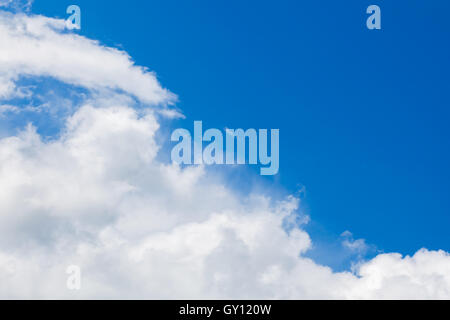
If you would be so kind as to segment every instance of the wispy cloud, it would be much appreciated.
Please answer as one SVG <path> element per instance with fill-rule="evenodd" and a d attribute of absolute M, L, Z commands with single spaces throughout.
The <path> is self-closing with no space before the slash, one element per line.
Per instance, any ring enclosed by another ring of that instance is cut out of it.
<path fill-rule="evenodd" d="M 135 65 L 131 59 L 124 51 L 102 46 L 98 42 L 70 33 L 64 32 L 65 26 L 65 20 L 36 16 L 17 15 L 0 11 L 0 36 L 2 40 L 2 50 L 0 54 L 0 97 L 11 98 L 17 93 L 15 84 L 19 76 L 49 76 L 70 84 L 83 87 L 93 91 L 120 90 L 132 95 L 144 103 L 151 104 L 165 104 L 172 103 L 176 99 L 175 95 L 162 88 L 156 78 L 155 74 L 142 67 Z"/>
<path fill-rule="evenodd" d="M 24 11 L 28 12 L 31 8 L 34 1 L 35 0 L 0 0 L 0 7 L 5 8 L 7 8 L 16 11 Z"/>

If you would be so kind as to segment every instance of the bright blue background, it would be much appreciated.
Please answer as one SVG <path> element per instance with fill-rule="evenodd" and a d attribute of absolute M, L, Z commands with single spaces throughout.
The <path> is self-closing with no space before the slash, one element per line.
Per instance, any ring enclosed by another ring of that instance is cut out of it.
<path fill-rule="evenodd" d="M 351 230 L 356 238 L 362 237 L 382 251 L 410 254 L 421 248 L 450 250 L 449 232 L 450 218 L 449 77 L 450 1 L 379 1 L 346 0 L 336 1 L 268 1 L 218 0 L 184 1 L 162 0 L 95 1 L 89 0 L 65 1 L 35 0 L 32 12 L 57 17 L 66 17 L 65 10 L 69 4 L 78 4 L 82 10 L 82 35 L 98 39 L 107 45 L 122 46 L 138 63 L 156 71 L 162 84 L 180 97 L 178 106 L 188 118 L 173 125 L 191 129 L 194 120 L 203 120 L 205 128 L 280 128 L 280 176 L 265 179 L 294 193 L 301 185 L 305 186 L 304 209 L 311 215 L 312 223 L 308 228 L 317 246 L 315 255 L 325 263 L 339 267 L 339 259 L 323 253 L 333 249 L 329 242 L 345 230 Z M 380 5 L 382 12 L 382 31 L 366 29 L 366 8 L 372 4 Z"/>

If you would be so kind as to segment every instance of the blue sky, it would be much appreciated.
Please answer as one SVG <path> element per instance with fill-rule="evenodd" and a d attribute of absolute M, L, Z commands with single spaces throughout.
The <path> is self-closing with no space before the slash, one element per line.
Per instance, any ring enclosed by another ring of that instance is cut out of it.
<path fill-rule="evenodd" d="M 82 11 L 82 35 L 97 39 L 108 45 L 119 46 L 128 51 L 137 64 L 147 66 L 156 71 L 161 84 L 179 96 L 178 106 L 186 116 L 185 120 L 174 123 L 174 127 L 191 128 L 194 120 L 201 120 L 207 128 L 280 128 L 280 174 L 268 181 L 293 193 L 302 185 L 306 188 L 303 206 L 312 219 L 308 228 L 312 237 L 325 242 L 346 230 L 374 245 L 380 250 L 411 254 L 421 247 L 450 250 L 448 233 L 450 205 L 449 101 L 449 25 L 446 19 L 450 8 L 448 1 L 344 1 L 298 1 L 127 1 L 125 5 L 109 1 L 78 1 Z M 33 13 L 64 18 L 66 7 L 73 2 L 38 0 L 33 5 Z M 365 26 L 365 10 L 370 3 L 380 5 L 382 12 L 382 31 L 369 31 Z"/>

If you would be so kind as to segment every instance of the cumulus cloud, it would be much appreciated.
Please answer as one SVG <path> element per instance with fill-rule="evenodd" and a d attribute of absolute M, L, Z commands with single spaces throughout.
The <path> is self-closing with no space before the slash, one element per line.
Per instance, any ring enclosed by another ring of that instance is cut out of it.
<path fill-rule="evenodd" d="M 159 299 L 232 298 L 341 299 L 392 298 L 450 298 L 450 256 L 446 252 L 421 250 L 411 257 L 394 254 L 382 254 L 369 261 L 360 263 L 354 272 L 336 272 L 303 256 L 313 246 L 310 237 L 292 217 L 298 210 L 300 200 L 292 196 L 280 201 L 256 193 L 243 196 L 226 187 L 221 178 L 211 176 L 203 167 L 182 168 L 158 161 L 157 155 L 161 147 L 155 138 L 160 126 L 157 109 L 145 106 L 151 104 L 168 105 L 175 97 L 160 86 L 154 74 L 144 68 L 135 66 L 128 54 L 62 30 L 63 21 L 39 16 L 16 15 L 1 13 L 0 26 L 0 62 L 2 73 L 4 98 L 15 94 L 19 77 L 50 77 L 69 85 L 81 87 L 90 92 L 64 121 L 62 131 L 52 139 L 44 139 L 31 123 L 17 134 L 0 139 L 0 298 L 155 298 Z M 82 288 L 78 291 L 69 291 L 66 286 L 66 267 L 77 264 L 82 269 Z M 362 243 L 349 239 L 349 245 L 359 247 Z M 5 104 L 4 115 L 15 110 Z M 141 101 L 145 107 L 135 108 L 135 100 Z M 170 117 L 182 116 L 171 111 Z"/>

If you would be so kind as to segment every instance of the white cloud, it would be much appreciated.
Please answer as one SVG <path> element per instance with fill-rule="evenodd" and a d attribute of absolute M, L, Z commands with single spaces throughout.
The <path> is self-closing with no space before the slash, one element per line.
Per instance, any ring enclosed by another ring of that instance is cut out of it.
<path fill-rule="evenodd" d="M 366 242 L 365 239 L 358 239 L 354 240 L 352 232 L 346 231 L 341 234 L 342 239 L 343 238 L 342 242 L 341 242 L 344 247 L 355 253 L 360 254 L 364 254 L 369 248 L 369 247 Z"/>
<path fill-rule="evenodd" d="M 4 105 L 0 105 L 0 117 L 4 116 L 4 114 L 9 113 L 17 113 L 21 110 L 17 107 L 12 105 L 8 105 L 6 104 Z"/>
<path fill-rule="evenodd" d="M 9 6 L 12 2 L 14 0 L 0 0 L 0 7 L 5 7 Z"/>
<path fill-rule="evenodd" d="M 0 0 L 0 7 L 5 8 L 11 9 L 15 11 L 29 11 L 34 1 L 35 0 Z"/>
<path fill-rule="evenodd" d="M 76 34 L 64 32 L 65 24 L 64 20 L 48 18 L 43 16 L 29 16 L 21 14 L 13 14 L 0 11 L 0 35 L 2 49 L 0 53 L 0 97 L 9 97 L 14 94 L 11 82 L 17 80 L 19 76 L 49 76 L 73 85 L 81 86 L 91 90 L 102 91 L 109 89 L 120 90 L 132 95 L 146 103 L 153 104 L 169 103 L 177 99 L 174 95 L 160 86 L 154 74 L 145 68 L 136 66 L 125 52 L 100 45 L 97 41 L 90 40 Z"/>
<path fill-rule="evenodd" d="M 278 202 L 259 194 L 244 197 L 227 188 L 219 178 L 213 177 L 202 167 L 181 168 L 159 162 L 156 157 L 160 147 L 154 138 L 160 125 L 154 111 L 148 109 L 144 112 L 133 109 L 135 97 L 146 103 L 169 104 L 174 97 L 159 86 L 154 75 L 135 65 L 125 53 L 105 47 L 79 36 L 62 32 L 60 20 L 1 13 L 0 36 L 6 40 L 0 43 L 0 66 L 5 78 L 13 82 L 21 76 L 50 76 L 66 83 L 83 87 L 92 92 L 65 122 L 64 128 L 59 136 L 50 141 L 42 138 L 31 124 L 19 134 L 0 139 L 0 298 L 256 298 L 398 298 L 450 298 L 450 257 L 446 252 L 422 250 L 412 257 L 403 257 L 398 254 L 383 254 L 359 265 L 355 273 L 336 272 L 305 257 L 304 253 L 311 248 L 311 239 L 307 233 L 294 223 L 291 215 L 298 210 L 299 200 L 293 196 Z M 70 265 L 79 265 L 82 269 L 82 290 L 75 292 L 67 290 L 65 269 Z M 293 229 L 288 233 L 281 227 L 286 220 Z"/>

